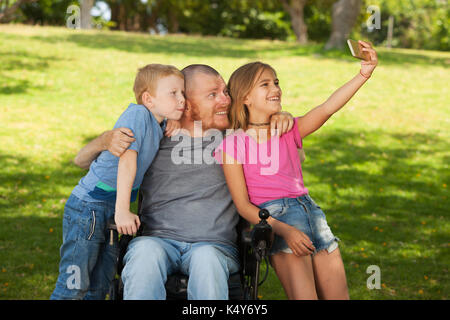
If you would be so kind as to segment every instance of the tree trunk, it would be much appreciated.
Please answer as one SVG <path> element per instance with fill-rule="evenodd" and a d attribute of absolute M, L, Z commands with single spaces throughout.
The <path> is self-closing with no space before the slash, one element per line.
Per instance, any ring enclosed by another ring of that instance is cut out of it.
<path fill-rule="evenodd" d="M 120 4 L 119 7 L 118 22 L 118 26 L 119 30 L 125 31 L 126 30 L 127 14 L 125 6 L 122 4 Z"/>
<path fill-rule="evenodd" d="M 298 42 L 302 44 L 306 44 L 308 40 L 307 26 L 304 20 L 304 7 L 307 1 L 308 0 L 281 0 L 283 6 L 285 10 L 289 13 L 291 20 L 291 24 L 294 32 L 296 36 Z"/>
<path fill-rule="evenodd" d="M 91 29 L 92 27 L 92 22 L 91 11 L 94 4 L 94 0 L 81 0 L 81 29 Z"/>
<path fill-rule="evenodd" d="M 141 22 L 140 15 L 136 13 L 133 18 L 133 31 L 137 32 L 140 31 L 141 31 Z"/>
<path fill-rule="evenodd" d="M 109 4 L 111 12 L 111 17 L 110 21 L 115 22 L 116 25 L 110 29 L 119 29 L 119 12 L 120 8 L 118 3 L 114 2 L 106 2 Z"/>
<path fill-rule="evenodd" d="M 334 48 L 343 48 L 354 25 L 360 12 L 361 4 L 361 0 L 339 0 L 333 4 L 332 11 L 332 31 L 329 39 L 325 46 L 326 50 Z"/>
<path fill-rule="evenodd" d="M 387 39 L 387 48 L 391 49 L 392 47 L 393 30 L 394 24 L 394 16 L 390 15 L 389 18 L 388 30 Z"/>
<path fill-rule="evenodd" d="M 150 15 L 147 15 L 147 21 L 146 25 L 147 25 L 149 30 L 153 30 L 157 35 L 159 32 L 159 31 L 157 27 L 157 20 L 159 16 L 160 9 L 161 9 L 162 2 L 161 0 L 157 0 L 156 3 L 153 4 L 151 10 Z"/>
<path fill-rule="evenodd" d="M 0 5 L 1 4 L 5 6 L 4 10 L 0 12 L 0 23 L 7 23 L 13 20 L 14 18 L 14 14 L 16 11 L 22 4 L 27 3 L 35 2 L 38 0 L 18 0 L 15 2 L 10 6 L 9 5 L 9 1 L 5 1 L 5 3 L 1 3 L 4 1 L 0 1 Z"/>
<path fill-rule="evenodd" d="M 170 10 L 169 8 L 168 17 L 168 29 L 169 33 L 177 33 L 179 30 L 179 23 L 177 13 L 175 10 Z"/>

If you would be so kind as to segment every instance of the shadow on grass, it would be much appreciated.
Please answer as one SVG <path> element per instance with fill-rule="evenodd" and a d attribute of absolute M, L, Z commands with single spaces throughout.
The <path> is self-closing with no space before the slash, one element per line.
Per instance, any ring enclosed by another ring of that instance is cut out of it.
<path fill-rule="evenodd" d="M 41 71 L 47 69 L 49 66 L 49 61 L 60 60 L 60 59 L 54 56 L 45 56 L 45 57 L 29 53 L 29 52 L 13 50 L 15 51 L 11 51 L 1 52 L 2 56 L 2 71 L 21 70 L 33 71 L 34 70 Z"/>
<path fill-rule="evenodd" d="M 5 75 L 0 72 L 0 77 L 2 78 L 3 84 L 0 88 L 0 95 L 3 94 L 5 95 L 16 94 L 26 93 L 29 89 L 44 89 L 44 86 L 36 85 L 31 82 L 31 81 L 23 79 L 19 79 L 15 77 L 10 77 Z"/>
<path fill-rule="evenodd" d="M 307 159 L 303 167 L 306 174 L 312 176 L 322 187 L 330 191 L 325 194 L 314 193 L 315 185 L 310 186 L 311 195 L 326 214 L 330 227 L 349 249 L 343 252 L 344 261 L 370 265 L 382 261 L 386 265 L 397 265 L 399 269 L 409 270 L 412 260 L 419 262 L 420 255 L 429 256 L 427 261 L 430 265 L 417 267 L 418 274 L 423 269 L 431 269 L 435 278 L 444 280 L 447 276 L 447 264 L 449 257 L 445 258 L 444 253 L 448 246 L 448 207 L 447 190 L 444 186 L 450 179 L 448 170 L 444 164 L 444 155 L 450 148 L 450 143 L 436 135 L 428 134 L 391 134 L 380 131 L 358 132 L 338 129 L 330 133 L 319 133 L 313 137 L 312 144 L 304 143 Z M 432 152 L 437 155 L 432 162 L 420 161 L 421 157 Z M 390 141 L 389 147 L 379 147 L 375 141 Z M 362 244 L 366 252 L 354 247 Z M 419 256 L 410 259 L 410 254 Z M 372 254 L 368 254 L 368 249 L 373 250 Z M 395 283 L 395 277 L 391 279 Z"/>
<path fill-rule="evenodd" d="M 2 223 L 0 237 L 0 267 L 2 271 L 0 274 L 0 282 L 2 285 L 1 299 L 5 299 L 48 300 L 55 286 L 58 273 L 59 259 L 60 261 L 59 249 L 62 243 L 62 216 L 45 217 L 34 215 L 23 216 L 22 214 L 16 217 L 10 216 L 1 219 Z M 7 287 L 3 284 L 9 284 Z"/>
<path fill-rule="evenodd" d="M 342 129 L 337 129 L 330 132 L 321 132 L 305 139 L 304 143 L 307 159 L 303 166 L 306 178 L 317 182 L 317 186 L 304 181 L 313 198 L 326 214 L 328 222 L 334 234 L 342 240 L 341 249 L 350 289 L 355 294 L 352 298 L 363 298 L 388 299 L 396 298 L 411 299 L 422 299 L 426 297 L 418 292 L 423 289 L 427 298 L 441 298 L 448 295 L 448 264 L 450 260 L 448 238 L 449 227 L 448 220 L 448 190 L 444 185 L 449 185 L 450 179 L 448 168 L 445 164 L 445 155 L 450 148 L 450 142 L 436 135 L 416 133 L 412 134 L 387 133 L 379 130 L 359 132 Z M 370 264 L 381 267 L 383 283 L 387 284 L 387 290 L 366 290 L 365 285 L 368 275 L 364 271 Z M 434 282 L 424 281 L 424 275 L 435 280 Z"/>
<path fill-rule="evenodd" d="M 421 213 L 428 215 L 446 215 L 445 207 L 439 205 L 446 194 L 446 190 L 442 188 L 442 182 L 449 180 L 449 172 L 443 164 L 445 159 L 434 159 L 438 164 L 433 164 L 422 161 L 411 161 L 419 156 L 428 154 L 432 149 L 435 154 L 445 154 L 450 148 L 450 142 L 435 135 L 427 134 L 391 134 L 380 131 L 372 131 L 363 133 L 340 129 L 336 129 L 330 134 L 319 133 L 314 138 L 314 144 L 309 146 L 307 142 L 305 147 L 310 158 L 303 167 L 321 183 L 328 183 L 336 190 L 355 187 L 361 187 L 371 195 L 364 199 L 353 199 L 349 196 L 345 203 L 351 204 L 352 200 L 361 201 L 366 204 L 358 209 L 362 212 L 371 212 L 377 209 L 399 210 L 403 213 L 414 207 Z M 392 141 L 392 147 L 382 148 L 373 142 L 379 140 Z M 407 192 L 411 194 L 407 197 L 390 195 L 389 190 Z M 373 173 L 368 170 L 360 170 L 356 167 L 363 167 L 367 164 L 376 166 Z M 429 181 L 426 173 L 431 173 L 440 180 Z M 330 158 L 322 164 L 319 158 L 324 156 Z M 411 203 L 410 196 L 416 195 L 416 200 Z M 344 212 L 351 207 L 342 207 L 339 211 Z M 436 210 L 430 210 L 429 204 L 433 206 Z M 337 211 L 337 207 L 330 209 Z"/>
<path fill-rule="evenodd" d="M 74 187 L 83 174 L 82 170 L 74 165 L 71 161 L 66 161 L 58 164 L 53 167 L 48 167 L 39 163 L 34 162 L 25 157 L 9 154 L 4 154 L 0 153 L 0 184 L 5 190 L 0 199 L 0 209 L 2 212 L 18 210 L 22 207 L 27 206 L 31 206 L 40 209 L 48 202 L 52 200 L 59 201 L 66 198 L 70 195 L 60 191 L 65 188 Z"/>
<path fill-rule="evenodd" d="M 30 89 L 42 89 L 45 87 L 37 85 L 31 81 L 23 78 L 23 76 L 18 71 L 29 73 L 32 72 L 38 72 L 42 73 L 50 67 L 51 62 L 61 60 L 60 58 L 53 56 L 42 56 L 24 51 L 13 50 L 15 51 L 0 51 L 0 62 L 1 66 L 0 71 L 0 78 L 2 79 L 2 83 L 0 86 L 0 94 L 18 94 L 27 92 Z M 9 75 L 14 74 L 14 77 Z"/>
<path fill-rule="evenodd" d="M 96 33 L 90 34 L 74 32 L 68 35 L 47 37 L 34 35 L 33 39 L 51 43 L 72 42 L 80 46 L 96 49 L 120 50 L 132 53 L 158 53 L 188 56 L 207 57 L 250 58 L 289 56 L 311 56 L 318 59 L 334 59 L 348 61 L 355 61 L 347 48 L 343 50 L 323 50 L 323 44 L 315 44 L 301 45 L 294 43 L 278 41 L 274 41 L 272 46 L 267 44 L 260 46 L 254 44 L 253 40 L 210 37 L 188 36 L 152 36 L 144 34 L 140 35 L 134 34 L 130 36 L 122 32 L 102 34 Z M 450 57 L 434 57 L 420 54 L 399 52 L 394 50 L 379 52 L 379 58 L 383 64 L 392 65 L 416 64 L 429 66 L 433 65 L 449 67 L 450 63 Z"/>

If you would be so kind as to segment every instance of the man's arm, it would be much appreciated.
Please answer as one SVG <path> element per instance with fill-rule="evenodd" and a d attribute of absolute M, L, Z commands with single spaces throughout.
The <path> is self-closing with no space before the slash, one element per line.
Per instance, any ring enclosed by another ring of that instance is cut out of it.
<path fill-rule="evenodd" d="M 101 152 L 107 150 L 111 152 L 115 156 L 119 157 L 127 150 L 131 143 L 135 141 L 133 137 L 133 133 L 130 129 L 126 128 L 117 128 L 112 130 L 104 132 L 101 135 L 90 142 L 84 147 L 79 151 L 74 160 L 74 163 L 78 166 L 84 169 L 89 169 L 90 164 L 96 159 Z"/>

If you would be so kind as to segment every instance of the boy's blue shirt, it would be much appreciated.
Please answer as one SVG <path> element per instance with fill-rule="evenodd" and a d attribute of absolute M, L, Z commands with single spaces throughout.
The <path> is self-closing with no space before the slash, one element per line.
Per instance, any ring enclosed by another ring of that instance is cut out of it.
<path fill-rule="evenodd" d="M 131 129 L 136 140 L 130 145 L 129 149 L 137 151 L 137 167 L 136 176 L 132 187 L 131 202 L 135 201 L 138 189 L 142 182 L 145 173 L 151 164 L 159 149 L 160 141 L 163 137 L 163 133 L 166 126 L 166 120 L 159 124 L 152 113 L 144 106 L 131 103 L 118 119 L 114 127 L 115 128 L 125 127 Z M 119 158 L 113 155 L 108 151 L 103 151 L 91 164 L 88 173 L 79 182 L 72 192 L 75 196 L 82 200 L 90 202 L 106 201 L 111 202 L 115 202 L 116 198 L 117 182 L 117 177 Z"/>

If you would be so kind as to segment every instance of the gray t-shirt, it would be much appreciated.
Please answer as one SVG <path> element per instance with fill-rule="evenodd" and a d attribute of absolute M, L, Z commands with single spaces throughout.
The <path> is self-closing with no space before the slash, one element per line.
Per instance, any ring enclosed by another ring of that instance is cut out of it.
<path fill-rule="evenodd" d="M 222 168 L 210 155 L 207 159 L 212 159 L 213 163 L 209 164 L 204 161 L 203 153 L 211 153 L 220 142 L 223 136 L 221 135 L 210 138 L 193 138 L 182 133 L 177 136 L 178 141 L 173 141 L 168 136 L 161 139 L 159 151 L 145 175 L 141 187 L 141 194 L 143 198 L 141 208 L 142 235 L 174 239 L 178 241 L 191 242 L 209 241 L 235 245 L 237 240 L 236 227 L 239 217 L 228 189 Z M 182 156 L 184 163 L 178 164 Z"/>

